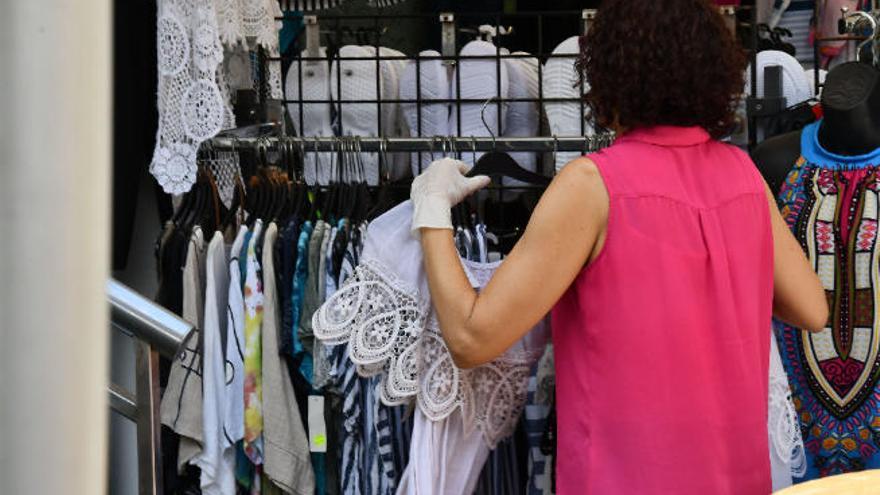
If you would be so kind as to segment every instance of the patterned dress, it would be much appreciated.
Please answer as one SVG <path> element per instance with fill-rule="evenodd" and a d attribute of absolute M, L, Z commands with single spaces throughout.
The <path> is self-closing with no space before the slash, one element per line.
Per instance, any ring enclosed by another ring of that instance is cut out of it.
<path fill-rule="evenodd" d="M 778 196 L 783 216 L 810 259 L 824 286 L 831 313 L 827 327 L 819 333 L 805 332 L 777 322 L 775 328 L 783 361 L 791 382 L 794 403 L 800 420 L 807 457 L 807 472 L 803 480 L 880 467 L 880 303 L 880 251 L 877 240 L 880 181 L 880 149 L 868 155 L 850 157 L 832 154 L 819 146 L 817 134 L 821 121 L 806 127 L 802 133 L 801 156 L 788 176 Z"/>

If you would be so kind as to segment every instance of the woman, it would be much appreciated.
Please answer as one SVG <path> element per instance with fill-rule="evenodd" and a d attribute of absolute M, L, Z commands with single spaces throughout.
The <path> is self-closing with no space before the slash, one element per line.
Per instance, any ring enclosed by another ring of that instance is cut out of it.
<path fill-rule="evenodd" d="M 587 98 L 598 124 L 614 129 L 621 136 L 613 147 L 569 163 L 548 187 L 523 236 L 481 294 L 474 292 L 459 264 L 451 229 L 449 207 L 489 182 L 486 177 L 465 179 L 466 165 L 448 159 L 434 163 L 413 183 L 413 228 L 421 235 L 430 289 L 444 338 L 459 367 L 473 367 L 497 357 L 551 310 L 557 379 L 558 449 L 558 494 L 639 494 L 662 493 L 763 494 L 771 492 L 766 424 L 770 314 L 805 330 L 818 331 L 827 323 L 828 311 L 822 286 L 775 207 L 775 202 L 749 158 L 740 150 L 717 141 L 733 127 L 733 111 L 743 87 L 744 57 L 709 0 L 606 0 L 582 46 L 580 67 L 592 88 Z"/>

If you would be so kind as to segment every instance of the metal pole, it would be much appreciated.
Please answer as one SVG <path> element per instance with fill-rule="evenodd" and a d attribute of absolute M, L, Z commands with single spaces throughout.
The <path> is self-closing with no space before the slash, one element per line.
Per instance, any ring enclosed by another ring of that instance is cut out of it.
<path fill-rule="evenodd" d="M 108 375 L 108 313 L 104 287 L 109 271 L 112 23 L 111 2 L 104 0 L 60 0 L 52 2 L 3 1 L 0 17 L 0 175 L 0 235 L 5 240 L 0 247 L 0 269 L 4 282 L 0 291 L 0 453 L 0 494 L 59 493 L 70 495 L 101 495 L 107 491 Z"/>
<path fill-rule="evenodd" d="M 373 152 L 385 150 L 392 152 L 428 152 L 441 149 L 443 143 L 451 143 L 459 150 L 516 152 L 585 151 L 595 151 L 609 145 L 614 139 L 613 134 L 600 134 L 595 136 L 557 137 L 505 137 L 493 139 L 489 137 L 445 137 L 447 136 L 398 138 L 364 137 L 359 138 L 360 149 L 365 152 Z M 280 138 L 271 136 L 268 140 L 270 146 L 278 146 L 279 141 L 289 142 L 306 153 L 317 151 L 332 151 L 338 148 L 345 139 L 330 137 L 288 137 Z M 220 136 L 211 141 L 215 150 L 229 150 L 255 147 L 261 138 L 240 138 Z"/>
<path fill-rule="evenodd" d="M 106 291 L 110 304 L 112 319 L 114 325 L 131 334 L 139 340 L 151 343 L 159 352 L 169 358 L 174 357 L 181 344 L 193 329 L 192 325 L 174 314 L 121 283 L 111 279 L 106 286 Z"/>
<path fill-rule="evenodd" d="M 162 493 L 163 479 L 160 443 L 161 439 L 159 375 L 159 355 L 148 343 L 141 341 L 136 341 L 136 369 L 137 437 L 139 488 L 139 495 L 158 495 Z"/>

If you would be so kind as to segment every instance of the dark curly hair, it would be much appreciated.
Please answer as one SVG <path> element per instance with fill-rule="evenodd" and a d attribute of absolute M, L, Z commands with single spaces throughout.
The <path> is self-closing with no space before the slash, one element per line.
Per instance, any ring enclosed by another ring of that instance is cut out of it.
<path fill-rule="evenodd" d="M 581 53 L 576 65 L 581 75 L 591 88 L 585 98 L 599 126 L 623 131 L 656 125 L 701 126 L 717 139 L 729 134 L 734 128 L 734 112 L 744 89 L 745 55 L 727 28 L 717 7 L 709 0 L 604 0 L 587 35 L 580 39 Z"/>

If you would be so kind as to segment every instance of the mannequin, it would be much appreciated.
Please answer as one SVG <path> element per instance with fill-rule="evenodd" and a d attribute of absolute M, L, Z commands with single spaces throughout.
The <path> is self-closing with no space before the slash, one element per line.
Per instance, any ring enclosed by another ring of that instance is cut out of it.
<path fill-rule="evenodd" d="M 775 335 L 797 409 L 805 456 L 802 472 L 793 475 L 795 482 L 880 467 L 880 430 L 875 430 L 874 418 L 880 417 L 880 384 L 876 371 L 880 365 L 880 350 L 875 344 L 880 338 L 880 326 L 874 316 L 880 309 L 880 238 L 877 234 L 880 198 L 880 72 L 868 64 L 848 63 L 835 68 L 828 76 L 822 98 L 824 118 L 805 127 L 801 131 L 765 141 L 756 149 L 754 158 L 774 192 L 785 221 L 807 255 L 826 292 L 830 314 L 825 329 L 813 335 L 778 321 L 774 322 Z"/>
<path fill-rule="evenodd" d="M 818 135 L 819 143 L 830 153 L 847 156 L 862 155 L 880 147 L 880 72 L 869 65 L 855 62 L 842 64 L 831 71 L 826 80 L 821 100 L 824 116 Z M 800 156 L 801 130 L 774 137 L 763 142 L 755 150 L 752 157 L 774 194 L 778 194 L 780 186 Z"/>

